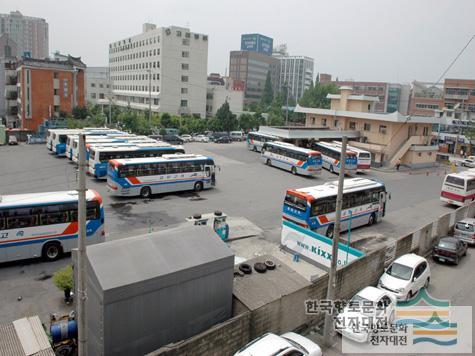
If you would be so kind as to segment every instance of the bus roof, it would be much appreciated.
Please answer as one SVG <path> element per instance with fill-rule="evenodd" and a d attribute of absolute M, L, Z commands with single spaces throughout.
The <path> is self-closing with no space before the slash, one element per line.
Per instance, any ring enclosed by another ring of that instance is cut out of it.
<path fill-rule="evenodd" d="M 292 149 L 292 150 L 304 153 L 321 153 L 317 151 L 310 149 L 300 147 L 293 144 L 280 141 L 275 141 L 271 142 L 266 142 L 266 145 L 271 145 L 286 148 Z"/>
<path fill-rule="evenodd" d="M 263 137 L 271 138 L 276 139 L 280 139 L 276 136 L 272 135 L 259 132 L 250 132 L 247 134 L 257 135 Z"/>
<path fill-rule="evenodd" d="M 302 197 L 308 201 L 312 201 L 316 199 L 331 196 L 336 196 L 338 188 L 338 180 L 334 180 L 336 181 L 327 182 L 321 185 L 311 187 L 295 189 L 290 189 L 286 191 L 289 193 L 298 196 Z M 350 178 L 344 180 L 344 187 L 343 192 L 345 193 L 362 190 L 373 188 L 384 187 L 384 183 L 369 179 L 363 178 Z"/>
<path fill-rule="evenodd" d="M 70 203 L 78 201 L 78 191 L 58 191 L 56 192 L 30 193 L 24 194 L 6 195 L 0 196 L 0 209 L 6 208 L 53 204 L 62 203 Z M 86 193 L 86 198 L 88 201 L 97 200 L 102 204 L 102 199 L 99 193 L 90 189 Z"/>
<path fill-rule="evenodd" d="M 460 178 L 466 180 L 466 179 L 475 178 L 475 169 L 470 169 L 468 170 L 455 173 L 450 173 L 446 175 L 449 176 Z"/>
<path fill-rule="evenodd" d="M 144 164 L 155 163 L 168 162 L 188 160 L 209 160 L 213 158 L 197 154 L 166 154 L 159 157 L 150 157 L 138 158 L 116 159 L 110 160 L 110 162 L 117 166 L 133 164 Z"/>
<path fill-rule="evenodd" d="M 357 153 L 365 153 L 372 154 L 368 151 L 360 148 L 349 145 L 347 145 L 347 147 L 348 149 Z M 342 143 L 338 141 L 333 141 L 332 143 L 337 146 L 340 147 L 342 146 Z"/>
<path fill-rule="evenodd" d="M 340 153 L 341 151 L 341 147 L 338 147 L 337 145 L 327 142 L 318 141 L 318 142 L 313 143 L 318 146 L 319 145 L 327 148 L 338 152 Z M 350 151 L 347 150 L 346 154 L 349 155 L 356 155 L 356 153 L 350 150 Z"/>
<path fill-rule="evenodd" d="M 150 149 L 164 149 L 181 148 L 181 146 L 174 146 L 167 143 L 155 142 L 157 143 L 131 143 L 123 142 L 121 143 L 119 142 L 115 144 L 97 145 L 91 147 L 97 152 L 107 152 L 126 151 L 130 151 Z"/>

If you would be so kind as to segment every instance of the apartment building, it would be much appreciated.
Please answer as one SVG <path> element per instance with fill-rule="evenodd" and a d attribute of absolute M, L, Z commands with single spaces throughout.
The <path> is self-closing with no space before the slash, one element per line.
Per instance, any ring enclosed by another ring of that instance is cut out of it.
<path fill-rule="evenodd" d="M 85 73 L 85 93 L 87 103 L 102 105 L 107 104 L 112 100 L 111 96 L 112 92 L 109 75 L 109 67 L 87 67 Z"/>
<path fill-rule="evenodd" d="M 25 58 L 19 62 L 17 69 L 18 111 L 18 117 L 21 123 L 21 127 L 28 130 L 37 131 L 39 126 L 43 123 L 45 119 L 59 116 L 62 112 L 71 114 L 73 107 L 81 107 L 85 105 L 84 84 L 84 74 L 86 66 L 79 58 L 68 56 L 68 60 L 57 60 Z"/>
<path fill-rule="evenodd" d="M 0 58 L 0 95 L 1 93 L 0 102 L 0 117 L 4 117 L 4 124 L 9 128 L 16 128 L 20 127 L 18 118 L 17 89 L 17 74 L 16 70 L 17 66 L 17 62 L 16 58 L 9 57 L 11 58 Z"/>
<path fill-rule="evenodd" d="M 231 51 L 230 53 L 229 76 L 233 79 L 243 81 L 245 84 L 244 97 L 244 104 L 256 103 L 260 101 L 263 93 L 268 72 L 270 72 L 271 82 L 275 93 L 278 89 L 279 66 L 280 62 L 279 59 L 268 55 L 253 51 Z"/>
<path fill-rule="evenodd" d="M 153 24 L 144 24 L 142 33 L 109 44 L 109 63 L 112 92 L 116 104 L 138 110 L 149 110 L 149 106 L 153 112 L 166 112 L 177 115 L 190 115 L 205 117 L 206 110 L 208 35 L 192 32 L 187 28 L 174 26 L 166 27 L 158 27 Z"/>
<path fill-rule="evenodd" d="M 409 115 L 428 116 L 434 116 L 435 111 L 443 109 L 443 99 L 444 93 L 443 89 L 439 86 L 432 85 L 432 84 L 415 81 L 413 81 L 411 91 L 409 109 Z"/>
<path fill-rule="evenodd" d="M 19 11 L 14 11 L 9 14 L 0 14 L 0 34 L 7 34 L 11 40 L 15 43 L 15 53 L 12 54 L 19 58 L 25 55 L 34 58 L 47 58 L 49 53 L 49 41 L 48 24 L 44 19 L 22 15 Z"/>
<path fill-rule="evenodd" d="M 348 130 L 359 131 L 359 141 L 350 141 L 349 144 L 370 151 L 373 157 L 373 165 L 378 166 L 394 166 L 397 160 L 401 159 L 402 163 L 412 167 L 420 167 L 433 165 L 435 161 L 438 147 L 431 145 L 431 135 L 433 123 L 437 123 L 438 118 L 433 118 L 421 116 L 409 116 L 403 115 L 398 112 L 390 113 L 377 113 L 375 109 L 379 99 L 373 96 L 355 94 L 353 88 L 346 86 L 342 86 L 339 94 L 329 94 L 328 97 L 331 101 L 331 109 L 296 107 L 295 112 L 306 114 L 306 127 L 312 127 L 346 131 Z"/>
<path fill-rule="evenodd" d="M 285 53 L 273 53 L 275 58 L 279 59 L 279 72 L 277 85 L 280 91 L 283 91 L 286 87 L 289 91 L 289 96 L 296 100 L 300 99 L 305 91 L 310 87 L 313 82 L 314 68 L 314 59 L 306 56 L 292 56 Z"/>
<path fill-rule="evenodd" d="M 447 78 L 449 79 L 445 79 L 443 88 L 444 92 L 444 99 L 443 104 L 445 108 L 452 109 L 458 105 L 458 106 L 462 111 L 466 111 L 471 113 L 475 113 L 475 80 L 461 79 L 451 79 Z"/>
<path fill-rule="evenodd" d="M 229 104 L 230 110 L 233 114 L 239 114 L 243 112 L 244 94 L 244 82 L 236 80 L 230 77 L 223 77 L 218 74 L 213 73 L 208 76 L 208 83 L 206 105 L 207 116 L 215 116 L 218 109 L 226 102 Z"/>

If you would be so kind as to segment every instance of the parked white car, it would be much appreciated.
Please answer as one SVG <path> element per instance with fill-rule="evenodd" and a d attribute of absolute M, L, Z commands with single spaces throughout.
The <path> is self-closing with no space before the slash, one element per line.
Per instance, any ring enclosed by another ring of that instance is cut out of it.
<path fill-rule="evenodd" d="M 475 168 L 475 160 L 468 158 L 460 161 L 460 164 L 462 167 Z"/>
<path fill-rule="evenodd" d="M 430 282 L 430 267 L 428 262 L 425 258 L 412 253 L 398 257 L 386 270 L 384 274 L 380 277 L 378 284 L 378 288 L 391 292 L 396 296 L 397 300 L 404 301 L 410 300 L 413 296 L 417 294 L 422 287 L 427 288 Z"/>
<path fill-rule="evenodd" d="M 345 307 L 343 311 L 336 318 L 335 328 L 342 336 L 357 342 L 368 342 L 374 330 L 392 324 L 395 318 L 395 308 L 397 303 L 397 299 L 393 294 L 375 287 L 369 286 L 363 289 L 356 294 Z M 376 325 L 368 325 L 370 321 Z M 379 326 L 377 322 L 385 324 Z"/>
<path fill-rule="evenodd" d="M 192 142 L 193 140 L 192 136 L 190 135 L 188 135 L 186 134 L 179 137 L 185 142 Z"/>
<path fill-rule="evenodd" d="M 274 356 L 294 355 L 317 356 L 321 356 L 322 354 L 321 348 L 314 342 L 298 334 L 291 332 L 289 332 L 279 336 L 272 333 L 267 333 L 249 343 L 234 354 L 234 356 L 269 356 L 276 355 Z"/>
<path fill-rule="evenodd" d="M 209 142 L 209 137 L 208 137 L 204 135 L 199 135 L 195 136 L 194 140 L 197 142 Z"/>

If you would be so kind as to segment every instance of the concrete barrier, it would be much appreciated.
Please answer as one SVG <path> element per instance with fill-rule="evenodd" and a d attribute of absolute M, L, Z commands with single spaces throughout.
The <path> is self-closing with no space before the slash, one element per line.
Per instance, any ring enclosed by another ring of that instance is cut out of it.
<path fill-rule="evenodd" d="M 467 217 L 474 218 L 475 216 L 475 202 L 472 202 L 469 206 L 467 213 Z"/>
<path fill-rule="evenodd" d="M 437 221 L 437 236 L 440 237 L 448 235 L 450 228 L 451 213 L 447 213 L 439 217 Z"/>
<path fill-rule="evenodd" d="M 455 219 L 454 224 L 463 219 L 467 216 L 469 206 L 465 206 L 465 207 L 458 208 L 455 212 Z"/>
<path fill-rule="evenodd" d="M 433 223 L 430 223 L 420 229 L 419 232 L 420 236 L 419 237 L 419 255 L 424 256 L 432 249 L 433 242 L 435 238 L 433 238 L 432 233 Z"/>
<path fill-rule="evenodd" d="M 411 252 L 412 241 L 413 237 L 413 233 L 411 233 L 407 235 L 400 238 L 396 241 L 396 245 L 395 258 L 397 258 L 403 255 Z"/>

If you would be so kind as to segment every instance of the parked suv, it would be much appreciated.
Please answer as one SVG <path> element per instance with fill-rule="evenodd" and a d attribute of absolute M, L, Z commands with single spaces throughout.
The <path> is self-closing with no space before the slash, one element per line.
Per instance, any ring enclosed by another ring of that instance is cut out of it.
<path fill-rule="evenodd" d="M 244 136 L 242 132 L 240 131 L 231 131 L 229 137 L 234 141 L 242 141 L 244 140 Z"/>
<path fill-rule="evenodd" d="M 164 135 L 162 139 L 164 139 L 162 140 L 171 144 L 180 145 L 184 143 L 184 140 L 182 139 L 177 135 Z"/>
<path fill-rule="evenodd" d="M 395 295 L 398 301 L 405 301 L 409 300 L 418 293 L 421 288 L 427 288 L 430 281 L 430 269 L 428 261 L 423 257 L 422 257 L 412 253 L 398 257 L 385 271 L 378 283 L 378 288 L 389 291 Z"/>
<path fill-rule="evenodd" d="M 456 223 L 454 229 L 454 236 L 470 245 L 475 245 L 475 219 L 473 218 L 466 218 Z"/>

